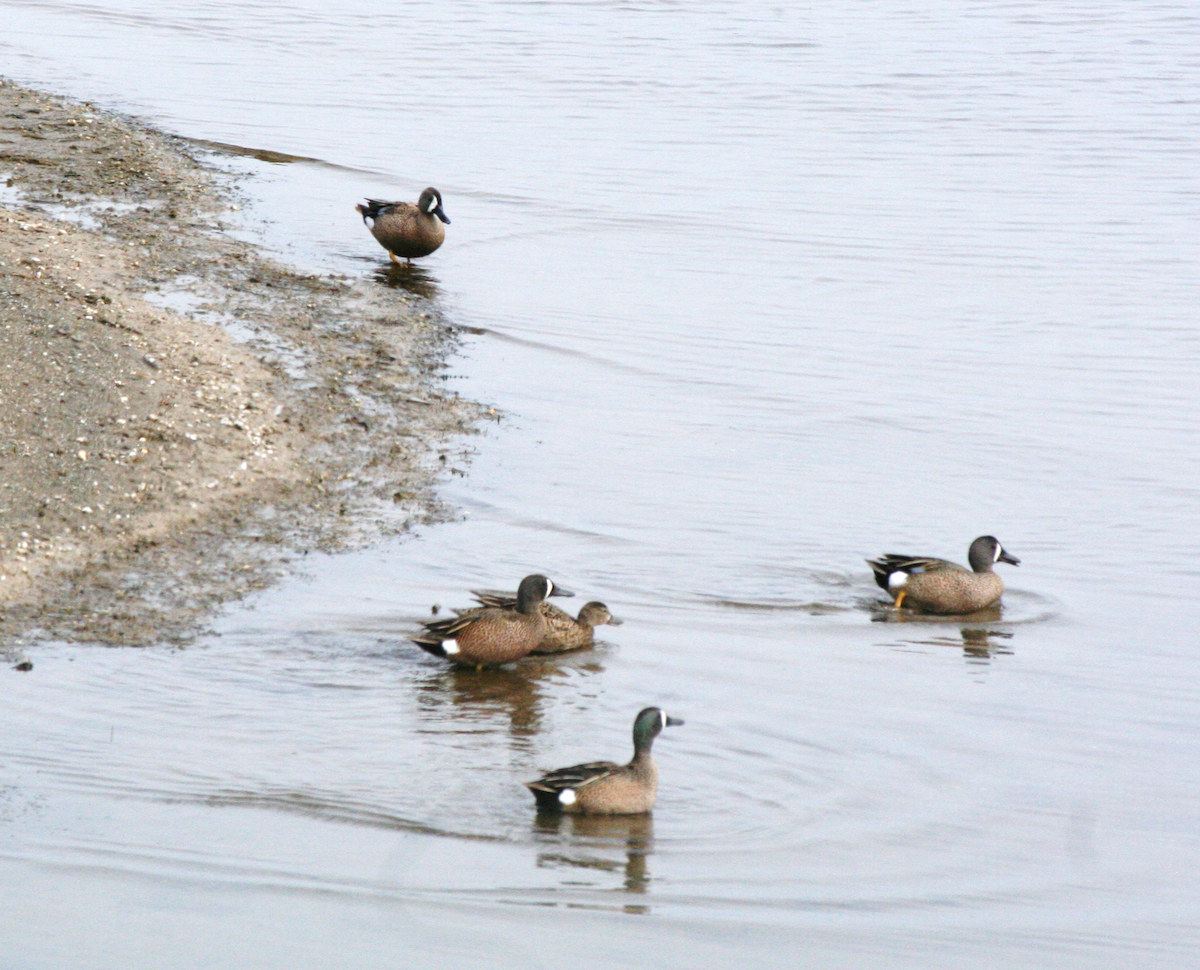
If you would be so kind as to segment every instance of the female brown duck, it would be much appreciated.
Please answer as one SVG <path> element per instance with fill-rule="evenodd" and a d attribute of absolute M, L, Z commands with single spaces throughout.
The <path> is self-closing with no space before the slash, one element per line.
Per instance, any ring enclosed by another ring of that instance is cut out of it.
<path fill-rule="evenodd" d="M 577 619 L 550 602 L 542 602 L 540 609 L 547 622 L 547 633 L 532 654 L 553 654 L 585 649 L 592 646 L 594 641 L 594 627 L 601 625 L 621 625 L 622 621 L 611 614 L 607 606 L 600 601 L 592 601 L 581 607 Z M 515 608 L 516 598 L 501 592 L 482 590 L 474 590 L 473 595 L 485 607 Z M 461 616 L 476 612 L 477 609 L 461 611 Z"/>

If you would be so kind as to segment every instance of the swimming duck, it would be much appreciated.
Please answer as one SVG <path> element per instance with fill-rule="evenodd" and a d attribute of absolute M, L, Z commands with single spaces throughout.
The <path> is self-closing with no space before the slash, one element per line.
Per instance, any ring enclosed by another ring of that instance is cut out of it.
<path fill-rule="evenodd" d="M 866 560 L 873 570 L 876 583 L 894 597 L 896 609 L 907 600 L 910 606 L 933 614 L 968 614 L 997 603 L 1004 591 L 1003 579 L 993 571 L 994 564 L 1000 561 L 1019 566 L 1020 560 L 1006 552 L 993 536 L 981 536 L 974 540 L 969 550 L 970 571 L 957 564 L 941 559 L 888 554 L 877 560 Z"/>
<path fill-rule="evenodd" d="M 664 727 L 682 725 L 684 721 L 668 716 L 657 707 L 649 707 L 638 713 L 633 726 L 634 756 L 628 765 L 620 765 L 610 762 L 585 763 L 549 772 L 538 780 L 525 783 L 534 795 L 539 811 L 557 811 L 569 813 L 617 815 L 648 813 L 656 803 L 658 771 L 650 753 L 653 741 Z"/>
<path fill-rule="evenodd" d="M 548 596 L 574 596 L 571 591 L 557 586 L 544 575 L 532 574 L 521 580 L 514 608 L 488 607 L 467 611 L 457 617 L 424 623 L 425 632 L 411 639 L 429 653 L 463 664 L 479 666 L 504 663 L 520 659 L 538 647 L 547 631 L 547 622 L 539 607 Z"/>
<path fill-rule="evenodd" d="M 623 621 L 613 616 L 605 604 L 598 601 L 591 601 L 582 606 L 577 619 L 552 603 L 542 602 L 540 609 L 547 622 L 548 631 L 532 654 L 550 654 L 585 649 L 593 644 L 595 627 L 601 625 L 621 625 Z M 516 601 L 515 597 L 497 591 L 475 590 L 472 595 L 485 607 L 514 608 Z M 467 610 L 460 612 L 460 616 L 475 611 Z"/>
<path fill-rule="evenodd" d="M 399 264 L 399 256 L 409 260 L 425 256 L 437 250 L 445 239 L 443 224 L 451 224 L 442 207 L 442 199 L 437 189 L 431 187 L 424 190 L 416 204 L 405 202 L 390 202 L 368 199 L 366 204 L 355 207 L 376 239 L 390 254 L 392 261 Z"/>

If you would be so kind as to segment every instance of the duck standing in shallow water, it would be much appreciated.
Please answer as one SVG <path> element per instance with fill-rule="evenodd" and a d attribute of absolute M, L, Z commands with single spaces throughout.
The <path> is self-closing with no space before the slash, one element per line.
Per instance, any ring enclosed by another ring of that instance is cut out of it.
<path fill-rule="evenodd" d="M 634 756 L 628 765 L 620 765 L 610 762 L 585 763 L 549 772 L 541 778 L 525 784 L 533 793 L 539 811 L 551 811 L 580 814 L 623 815 L 649 812 L 656 802 L 658 770 L 651 756 L 651 748 L 654 740 L 664 727 L 682 725 L 684 721 L 670 717 L 655 706 L 641 710 L 633 724 Z"/>
<path fill-rule="evenodd" d="M 466 665 L 479 666 L 501 664 L 520 659 L 536 649 L 547 632 L 547 622 L 539 607 L 548 596 L 574 596 L 572 592 L 557 586 L 544 575 L 534 574 L 524 578 L 519 585 L 515 608 L 486 607 L 476 610 L 469 610 L 454 618 L 424 623 L 425 632 L 411 639 L 429 653 Z"/>
<path fill-rule="evenodd" d="M 393 262 L 400 263 L 399 257 L 409 260 L 429 255 L 440 247 L 445 237 L 443 224 L 451 224 L 442 207 L 442 199 L 437 189 L 431 187 L 424 190 L 416 204 L 405 202 L 390 202 L 368 199 L 365 205 L 355 207 L 376 239 L 389 253 Z"/>
<path fill-rule="evenodd" d="M 601 625 L 621 625 L 623 621 L 613 616 L 605 604 L 598 601 L 590 601 L 582 607 L 577 618 L 551 603 L 542 602 L 540 609 L 547 622 L 548 629 L 540 644 L 532 653 L 540 655 L 566 652 L 584 649 L 594 645 L 594 627 Z M 472 595 L 485 607 L 514 608 L 517 599 L 507 594 L 493 591 L 475 590 Z M 464 616 L 476 610 L 467 610 L 459 614 Z"/>
<path fill-rule="evenodd" d="M 1020 560 L 1008 554 L 993 536 L 980 536 L 971 544 L 968 558 L 972 570 L 942 559 L 888 554 L 877 560 L 866 560 L 873 570 L 876 583 L 895 598 L 894 606 L 898 608 L 907 601 L 909 605 L 925 612 L 944 615 L 972 613 L 997 603 L 1004 591 L 1004 582 L 992 567 L 997 561 L 1019 566 Z"/>

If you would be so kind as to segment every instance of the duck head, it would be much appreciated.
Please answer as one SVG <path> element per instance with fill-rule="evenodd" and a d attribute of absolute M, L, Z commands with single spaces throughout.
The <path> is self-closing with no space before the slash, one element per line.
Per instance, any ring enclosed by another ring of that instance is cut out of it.
<path fill-rule="evenodd" d="M 443 223 L 449 225 L 451 221 L 446 215 L 442 207 L 442 199 L 437 189 L 430 187 L 424 190 L 419 199 L 418 206 L 423 213 L 437 217 Z"/>
<path fill-rule="evenodd" d="M 1020 560 L 1006 552 L 996 538 L 992 536 L 982 536 L 974 540 L 970 548 L 968 558 L 972 569 L 976 572 L 983 572 L 990 571 L 996 562 L 1003 562 L 1019 566 Z"/>

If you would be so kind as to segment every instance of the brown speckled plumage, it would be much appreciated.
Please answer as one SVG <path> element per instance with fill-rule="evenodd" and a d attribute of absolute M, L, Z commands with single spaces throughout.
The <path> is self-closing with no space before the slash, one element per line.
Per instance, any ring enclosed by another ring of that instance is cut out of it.
<path fill-rule="evenodd" d="M 428 652 L 461 664 L 482 666 L 504 663 L 520 659 L 536 649 L 548 630 L 546 620 L 539 607 L 549 595 L 572 596 L 571 592 L 556 586 L 544 576 L 535 573 L 522 579 L 516 602 L 512 608 L 490 607 L 467 611 L 453 618 L 427 622 L 423 633 L 411 639 Z"/>
<path fill-rule="evenodd" d="M 1019 560 L 1006 552 L 993 536 L 981 536 L 972 543 L 969 553 L 971 571 L 955 563 L 940 559 L 889 554 L 877 560 L 867 560 L 874 573 L 876 583 L 893 597 L 898 607 L 904 605 L 932 614 L 953 615 L 972 613 L 997 603 L 1004 591 L 1003 579 L 992 570 L 996 561 L 1019 565 Z"/>
<path fill-rule="evenodd" d="M 547 622 L 547 631 L 533 654 L 550 654 L 580 650 L 592 646 L 594 639 L 594 627 L 601 625 L 621 625 L 622 621 L 613 616 L 605 604 L 597 601 L 592 601 L 582 606 L 577 619 L 550 602 L 543 602 L 539 608 Z M 482 590 L 477 590 L 472 593 L 484 608 L 493 607 L 512 609 L 516 604 L 516 597 L 501 592 Z M 460 612 L 462 616 L 477 612 L 477 608 Z"/>
<path fill-rule="evenodd" d="M 424 190 L 417 204 L 406 202 L 390 202 L 368 199 L 366 205 L 355 206 L 377 241 L 390 253 L 393 261 L 399 262 L 398 257 L 410 260 L 428 255 L 440 247 L 445 237 L 444 224 L 451 223 L 443 210 L 440 193 L 432 187 Z"/>
<path fill-rule="evenodd" d="M 539 810 L 583 814 L 625 815 L 649 812 L 657 800 L 658 769 L 650 753 L 654 739 L 663 727 L 682 724 L 681 720 L 669 717 L 659 709 L 651 707 L 641 711 L 635 720 L 633 729 L 634 757 L 626 766 L 610 762 L 590 762 L 555 770 L 526 785 L 533 793 Z"/>

